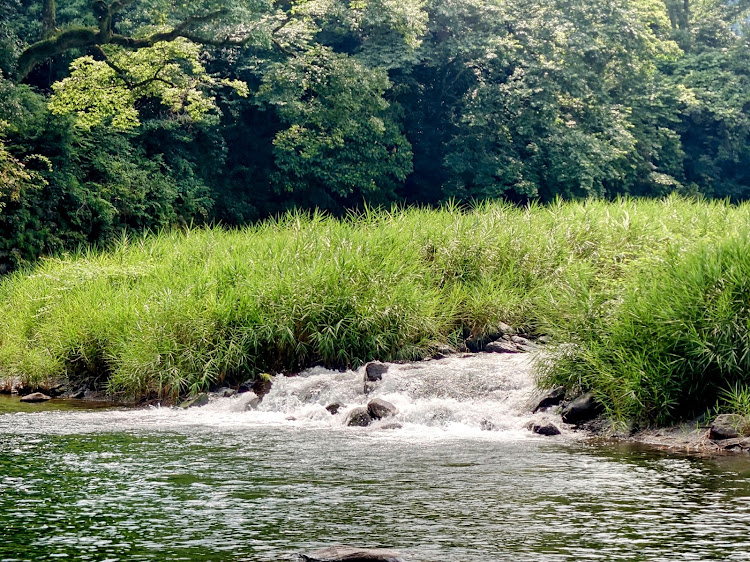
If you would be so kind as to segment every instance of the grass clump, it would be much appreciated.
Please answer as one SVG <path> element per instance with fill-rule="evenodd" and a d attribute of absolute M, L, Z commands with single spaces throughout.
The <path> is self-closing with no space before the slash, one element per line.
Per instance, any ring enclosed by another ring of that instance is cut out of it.
<path fill-rule="evenodd" d="M 750 380 L 750 243 L 746 233 L 717 242 L 704 242 L 687 249 L 670 248 L 656 263 L 645 263 L 633 268 L 623 289 L 621 300 L 610 315 L 604 315 L 587 330 L 577 332 L 570 338 L 575 344 L 547 365 L 547 382 L 592 389 L 615 418 L 660 424 L 702 413 L 719 399 L 733 411 L 740 406 Z"/>
<path fill-rule="evenodd" d="M 85 252 L 43 261 L 34 268 L 8 276 L 0 284 L 0 374 L 33 384 L 52 378 L 93 381 L 118 396 L 178 396 L 265 372 L 294 371 L 307 366 L 352 367 L 372 359 L 420 359 L 440 345 L 493 333 L 501 321 L 563 343 L 543 367 L 543 381 L 594 391 L 615 417 L 660 423 L 712 404 L 732 385 L 746 385 L 748 351 L 749 207 L 671 197 L 661 201 L 620 200 L 613 202 L 592 201 L 520 208 L 499 202 L 471 209 L 369 211 L 340 221 L 320 214 L 293 213 L 240 231 L 215 228 L 167 232 L 135 239 L 124 238 L 107 252 Z"/>

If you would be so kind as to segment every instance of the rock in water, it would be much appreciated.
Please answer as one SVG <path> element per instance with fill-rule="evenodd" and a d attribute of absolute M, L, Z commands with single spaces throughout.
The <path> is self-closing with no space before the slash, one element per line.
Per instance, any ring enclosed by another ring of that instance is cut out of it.
<path fill-rule="evenodd" d="M 299 557 L 300 562 L 404 562 L 399 553 L 393 550 L 360 548 L 344 546 L 333 546 L 307 554 L 300 554 Z"/>
<path fill-rule="evenodd" d="M 715 418 L 710 428 L 709 438 L 713 440 L 720 440 L 737 438 L 746 436 L 750 434 L 750 419 L 737 414 L 722 414 Z"/>
<path fill-rule="evenodd" d="M 50 397 L 40 392 L 36 392 L 22 397 L 20 398 L 20 402 L 35 403 L 47 401 L 51 399 Z"/>
<path fill-rule="evenodd" d="M 365 370 L 365 382 L 374 382 L 382 380 L 382 375 L 386 373 L 389 367 L 385 364 L 380 362 L 371 362 L 366 365 Z"/>
<path fill-rule="evenodd" d="M 368 426 L 372 423 L 372 419 L 368 412 L 367 408 L 363 407 L 359 407 L 352 410 L 349 414 L 346 421 L 346 426 L 355 426 L 364 427 Z"/>
<path fill-rule="evenodd" d="M 518 347 L 513 343 L 500 340 L 488 343 L 485 347 L 485 352 L 498 353 L 518 353 L 519 351 Z"/>
<path fill-rule="evenodd" d="M 194 407 L 198 407 L 203 406 L 209 403 L 209 397 L 206 393 L 202 393 L 195 397 L 180 403 L 179 408 L 185 409 Z"/>
<path fill-rule="evenodd" d="M 332 403 L 326 406 L 326 410 L 333 415 L 336 415 L 338 412 L 343 406 L 343 405 L 337 402 L 336 403 Z"/>
<path fill-rule="evenodd" d="M 386 417 L 393 416 L 397 413 L 397 408 L 391 403 L 381 399 L 377 398 L 370 401 L 367 406 L 367 411 L 370 417 L 375 420 L 378 420 Z"/>
<path fill-rule="evenodd" d="M 564 399 L 566 391 L 564 387 L 558 387 L 545 392 L 540 399 L 533 411 L 535 414 L 538 410 L 557 405 Z"/>
<path fill-rule="evenodd" d="M 563 422 L 570 424 L 575 424 L 593 419 L 602 412 L 602 406 L 596 401 L 591 393 L 587 393 L 574 400 L 567 406 L 563 410 L 561 414 Z"/>
<path fill-rule="evenodd" d="M 552 423 L 548 423 L 544 424 L 535 423 L 530 426 L 531 431 L 537 434 L 547 436 L 553 436 L 561 434 L 560 430 Z"/>

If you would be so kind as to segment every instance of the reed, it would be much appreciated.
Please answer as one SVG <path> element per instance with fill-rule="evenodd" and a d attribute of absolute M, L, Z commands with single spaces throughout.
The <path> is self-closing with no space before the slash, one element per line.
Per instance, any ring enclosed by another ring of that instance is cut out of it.
<path fill-rule="evenodd" d="M 714 402 L 725 389 L 746 383 L 739 373 L 747 363 L 747 299 L 743 294 L 750 207 L 672 197 L 660 201 L 624 199 L 516 207 L 496 201 L 471 208 L 367 210 L 340 220 L 317 213 L 294 212 L 244 229 L 201 228 L 122 238 L 105 251 L 87 250 L 43 260 L 32 268 L 12 274 L 0 282 L 0 374 L 34 384 L 53 379 L 92 381 L 119 397 L 184 395 L 222 383 L 235 383 L 263 372 L 295 371 L 311 365 L 353 367 L 370 360 L 417 359 L 428 355 L 441 345 L 494 331 L 504 321 L 533 334 L 550 334 L 557 343 L 541 368 L 542 384 L 558 383 L 595 391 L 615 417 L 661 422 L 701 407 L 701 395 Z"/>

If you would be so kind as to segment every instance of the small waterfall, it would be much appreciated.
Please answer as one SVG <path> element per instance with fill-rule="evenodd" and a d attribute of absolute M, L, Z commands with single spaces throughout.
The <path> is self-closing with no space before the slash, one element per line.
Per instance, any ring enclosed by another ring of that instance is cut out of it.
<path fill-rule="evenodd" d="M 529 354 L 506 354 L 481 353 L 434 360 L 390 365 L 380 381 L 371 383 L 366 394 L 364 386 L 365 368 L 342 372 L 317 367 L 293 376 L 276 376 L 271 391 L 260 401 L 252 391 L 229 397 L 211 396 L 208 405 L 184 409 L 165 407 L 115 409 L 84 411 L 41 411 L 37 413 L 0 416 L 0 432 L 23 433 L 82 433 L 106 431 L 209 431 L 249 431 L 261 427 L 289 429 L 319 429 L 348 432 L 352 435 L 400 436 L 417 440 L 430 437 L 475 437 L 485 439 L 503 439 L 536 438 L 526 427 L 531 423 L 553 423 L 566 432 L 557 415 L 549 412 L 531 414 L 537 394 L 532 373 L 533 356 Z M 347 417 L 353 409 L 364 407 L 376 397 L 389 402 L 397 408 L 397 415 L 373 422 L 369 427 L 347 427 Z M 332 414 L 326 407 L 332 404 L 339 404 L 338 413 Z M 35 422 L 29 425 L 27 416 L 33 416 Z"/>
<path fill-rule="evenodd" d="M 427 429 L 451 433 L 500 432 L 517 436 L 530 434 L 526 428 L 529 422 L 559 422 L 559 417 L 549 413 L 530 414 L 537 393 L 532 373 L 532 357 L 527 354 L 482 354 L 455 356 L 443 359 L 402 364 L 390 364 L 381 381 L 369 383 L 369 392 L 365 394 L 364 367 L 354 371 L 339 372 L 317 367 L 295 376 L 277 376 L 270 391 L 258 405 L 253 393 L 216 399 L 200 410 L 217 414 L 224 412 L 245 412 L 246 420 L 261 423 L 346 427 L 346 420 L 353 409 L 366 406 L 370 400 L 378 398 L 388 401 L 399 409 L 396 415 L 373 423 L 366 431 L 388 428 L 414 432 Z M 334 415 L 326 408 L 334 403 L 340 406 Z M 356 432 L 363 428 L 345 428 Z"/>

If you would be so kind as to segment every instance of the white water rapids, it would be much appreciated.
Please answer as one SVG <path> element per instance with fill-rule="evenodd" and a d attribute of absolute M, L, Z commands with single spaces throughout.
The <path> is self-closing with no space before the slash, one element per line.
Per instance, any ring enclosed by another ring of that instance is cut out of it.
<path fill-rule="evenodd" d="M 187 426 L 234 429 L 268 426 L 326 429 L 370 433 L 387 431 L 393 437 L 415 438 L 440 437 L 478 437 L 484 439 L 539 439 L 526 428 L 530 422 L 552 422 L 565 432 L 558 416 L 551 413 L 531 413 L 537 393 L 532 372 L 532 357 L 527 354 L 500 354 L 482 353 L 465 356 L 452 356 L 444 359 L 400 364 L 388 364 L 388 370 L 379 382 L 371 383 L 368 395 L 364 391 L 364 366 L 355 371 L 338 372 L 316 367 L 295 376 L 276 376 L 270 391 L 258 405 L 255 393 L 249 392 L 226 398 L 212 395 L 208 405 L 185 409 L 161 407 L 138 409 L 40 412 L 33 426 L 35 432 L 68 433 L 138 429 L 166 430 Z M 380 398 L 397 406 L 397 414 L 374 423 L 368 428 L 346 427 L 347 416 L 352 409 L 366 405 L 373 398 Z M 20 416 L 5 416 L 0 419 L 0 428 L 18 433 L 24 431 Z M 337 414 L 332 415 L 325 407 L 335 403 L 342 404 Z"/>

